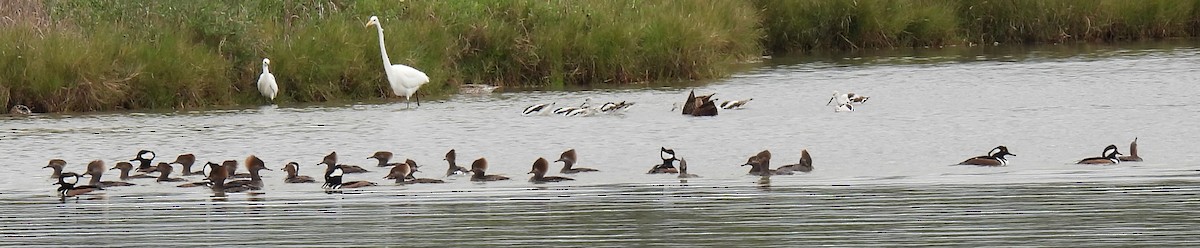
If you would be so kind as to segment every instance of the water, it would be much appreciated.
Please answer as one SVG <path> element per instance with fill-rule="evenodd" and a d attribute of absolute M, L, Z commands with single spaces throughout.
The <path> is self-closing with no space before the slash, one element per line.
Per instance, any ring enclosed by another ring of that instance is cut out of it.
<path fill-rule="evenodd" d="M 834 245 L 841 246 L 1012 245 L 1073 246 L 1081 244 L 1197 245 L 1200 210 L 1200 158 L 1191 150 L 1200 135 L 1200 98 L 1196 98 L 1200 49 L 1190 41 L 1109 46 L 1055 46 L 926 50 L 776 59 L 752 67 L 732 77 L 691 87 L 646 87 L 558 92 L 519 92 L 480 96 L 459 96 L 407 110 L 404 103 L 264 107 L 248 109 L 154 113 L 112 113 L 3 119 L 0 127 L 0 167 L 6 173 L 0 187 L 0 246 L 25 245 L 209 245 L 582 246 L 771 246 Z M 68 171 L 82 172 L 85 163 L 99 158 L 110 164 L 131 158 L 140 149 L 152 149 L 166 162 L 183 153 L 195 153 L 201 162 L 260 156 L 274 171 L 265 171 L 266 191 L 215 197 L 205 189 L 185 189 L 141 179 L 138 186 L 110 189 L 63 201 L 56 197 L 45 161 L 57 157 L 68 161 Z M 455 176 L 438 185 L 394 185 L 381 178 L 386 172 L 364 157 L 385 149 L 425 165 L 419 177 L 441 178 L 443 153 L 457 148 L 460 166 L 482 156 L 492 162 L 488 173 L 509 175 L 515 180 L 476 184 Z M 316 164 L 330 151 L 338 151 L 342 163 L 362 165 L 374 172 L 348 175 L 349 180 L 372 180 L 382 186 L 327 194 L 316 184 L 283 184 L 281 166 L 290 161 L 302 163 L 301 174 L 320 177 Z M 577 104 L 589 97 L 595 102 L 628 100 L 638 104 L 624 115 L 583 117 L 522 117 L 517 112 L 533 103 Z M 572 175 L 576 181 L 548 184 L 529 184 L 526 173 L 539 156 L 553 161 L 561 151 L 577 148 L 581 167 L 597 168 L 603 172 Z M 744 110 L 725 111 L 715 118 L 686 118 L 668 110 L 691 89 L 723 99 L 755 98 Z M 810 174 L 762 178 L 746 175 L 745 159 L 766 148 L 774 154 L 773 167 L 797 161 L 802 148 L 813 154 L 816 170 Z M 1145 162 L 1105 166 L 1073 165 L 1081 158 L 1098 156 L 1105 145 L 1116 144 L 1124 151 L 1135 136 Z M 673 176 L 643 174 L 658 160 L 658 148 L 674 148 L 699 178 L 682 181 Z M 1008 167 L 951 166 L 967 158 L 982 155 L 996 145 L 1007 145 L 1014 154 Z M 872 96 L 854 113 L 834 113 L 825 103 L 835 89 Z"/>

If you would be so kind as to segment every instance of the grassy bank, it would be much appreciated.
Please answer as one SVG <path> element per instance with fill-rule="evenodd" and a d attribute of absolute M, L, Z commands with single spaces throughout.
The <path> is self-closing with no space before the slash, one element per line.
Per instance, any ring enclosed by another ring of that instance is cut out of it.
<path fill-rule="evenodd" d="M 392 98 L 384 76 L 376 31 L 363 25 L 371 14 L 381 17 L 392 62 L 413 66 L 427 73 L 433 81 L 421 88 L 422 95 L 444 95 L 467 83 L 556 88 L 600 83 L 625 84 L 648 81 L 702 79 L 725 76 L 728 65 L 763 55 L 824 50 L 983 44 L 1131 40 L 1200 35 L 1200 0 L 858 0 L 622 0 L 588 1 L 506 0 L 487 1 L 299 0 L 128 1 L 124 0 L 14 0 L 0 6 L 0 103 L 30 105 L 37 113 L 150 108 L 188 108 L 266 103 L 254 88 L 263 57 L 269 57 L 281 90 L 278 102 L 316 102 Z"/>

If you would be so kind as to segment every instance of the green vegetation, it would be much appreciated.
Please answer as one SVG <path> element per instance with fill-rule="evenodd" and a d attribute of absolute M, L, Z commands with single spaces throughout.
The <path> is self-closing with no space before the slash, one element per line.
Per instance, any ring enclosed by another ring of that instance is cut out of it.
<path fill-rule="evenodd" d="M 24 103 L 38 112 L 91 111 L 148 108 L 188 108 L 266 103 L 253 85 L 261 70 L 261 58 L 272 58 L 271 69 L 280 83 L 279 102 L 347 101 L 393 97 L 384 76 L 375 29 L 363 26 L 370 15 L 380 16 L 392 62 L 410 65 L 427 73 L 432 79 L 418 94 L 435 96 L 451 93 L 462 83 L 479 83 L 518 87 L 561 88 L 572 85 L 641 83 L 650 81 L 704 79 L 724 76 L 731 64 L 752 60 L 763 54 L 877 48 L 983 44 L 1128 40 L 1196 36 L 1200 31 L 1200 1 L 1151 0 L 731 0 L 622 0 L 584 1 L 508 0 L 483 1 L 373 0 L 214 0 L 210 1 L 90 0 L 15 0 L 0 7 L 0 102 L 3 107 Z"/>

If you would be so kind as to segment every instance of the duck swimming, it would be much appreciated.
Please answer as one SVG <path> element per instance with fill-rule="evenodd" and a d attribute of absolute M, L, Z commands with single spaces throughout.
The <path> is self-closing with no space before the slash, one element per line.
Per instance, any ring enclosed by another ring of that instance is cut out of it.
<path fill-rule="evenodd" d="M 769 150 L 764 150 L 756 155 L 749 158 L 745 164 L 742 164 L 742 166 L 750 165 L 751 167 L 749 174 L 754 175 L 762 176 L 777 175 L 791 175 L 795 174 L 791 171 L 772 169 L 769 168 L 769 162 L 772 156 Z"/>
<path fill-rule="evenodd" d="M 326 182 L 321 186 L 328 189 L 351 188 L 356 188 L 372 186 L 378 185 L 368 181 L 359 181 L 343 182 L 343 174 L 342 165 L 336 165 L 326 171 L 325 178 Z"/>
<path fill-rule="evenodd" d="M 654 166 L 648 173 L 649 174 L 669 173 L 673 174 L 678 172 L 674 165 L 674 161 L 677 161 L 674 150 L 661 147 L 660 150 L 660 156 L 663 162 Z"/>
<path fill-rule="evenodd" d="M 487 175 L 486 170 L 488 166 L 488 163 L 485 158 L 479 158 L 472 163 L 472 167 L 470 171 L 473 173 L 470 181 L 493 181 L 508 180 L 509 178 L 504 176 L 498 175 Z"/>
<path fill-rule="evenodd" d="M 339 166 L 342 173 L 363 173 L 370 172 L 360 167 L 355 165 L 341 165 L 337 164 L 338 158 L 336 152 L 331 152 L 330 154 L 324 157 L 322 162 L 317 164 L 319 165 L 323 164 L 327 165 L 327 171 L 332 170 L 335 165 Z"/>
<path fill-rule="evenodd" d="M 135 161 L 140 162 L 136 172 L 142 172 L 146 173 L 155 171 L 157 167 L 151 165 L 152 161 L 156 156 L 154 152 L 146 150 L 139 151 L 134 159 L 128 160 L 131 162 Z"/>
<path fill-rule="evenodd" d="M 1120 163 L 1121 159 L 1118 159 L 1117 155 L 1124 155 L 1118 152 L 1118 148 L 1114 145 L 1108 145 L 1104 150 L 1101 157 L 1097 157 L 1087 158 L 1081 160 L 1076 164 L 1116 164 Z"/>
<path fill-rule="evenodd" d="M 1130 143 L 1129 149 L 1130 155 L 1128 156 L 1121 156 L 1117 158 L 1121 161 L 1138 162 L 1143 161 L 1141 157 L 1138 154 L 1137 143 L 1137 139 L 1135 136 L 1135 140 Z"/>
<path fill-rule="evenodd" d="M 191 168 L 194 164 L 196 160 L 195 155 L 188 153 L 190 154 L 184 154 L 177 156 L 176 160 L 169 164 L 180 164 L 183 168 L 182 175 L 184 176 L 201 175 L 205 174 L 201 171 L 192 171 Z"/>
<path fill-rule="evenodd" d="M 687 171 L 687 163 L 685 159 L 680 159 L 679 172 L 678 178 L 699 178 L 699 176 L 694 174 L 689 174 Z"/>
<path fill-rule="evenodd" d="M 452 149 L 446 153 L 444 159 L 449 165 L 446 175 L 447 177 L 449 176 L 462 174 L 463 175 L 470 173 L 470 170 L 460 166 L 456 166 L 456 150 Z"/>
<path fill-rule="evenodd" d="M 316 181 L 312 177 L 308 176 L 298 175 L 299 164 L 295 162 L 290 162 L 281 170 L 287 172 L 288 176 L 284 180 L 285 183 L 313 183 Z"/>
<path fill-rule="evenodd" d="M 813 169 L 811 156 L 806 149 L 801 151 L 801 158 L 797 164 L 791 164 L 782 166 L 777 169 L 777 171 L 792 172 L 803 172 L 807 173 L 812 171 Z"/>
<path fill-rule="evenodd" d="M 120 176 L 120 180 L 125 181 L 131 179 L 152 179 L 157 177 L 144 174 L 139 174 L 130 176 L 129 173 L 133 169 L 133 165 L 131 163 L 122 161 L 117 163 L 109 170 L 117 169 L 121 172 Z"/>
<path fill-rule="evenodd" d="M 79 178 L 83 176 L 73 172 L 68 172 L 64 173 L 61 173 L 57 183 L 52 185 L 61 185 L 57 190 L 59 196 L 63 198 L 68 197 L 72 197 L 92 192 L 99 189 L 99 188 L 90 185 L 80 186 L 75 186 Z"/>
<path fill-rule="evenodd" d="M 389 160 L 393 158 L 394 154 L 392 152 L 384 151 L 377 151 L 370 157 L 367 159 L 378 159 L 378 167 L 385 167 L 394 166 L 402 163 L 389 163 Z"/>
<path fill-rule="evenodd" d="M 129 186 L 137 185 L 136 184 L 120 181 L 101 181 L 102 176 L 105 171 L 105 165 L 103 161 L 99 160 L 94 160 L 87 165 L 87 171 L 83 174 L 92 176 L 88 184 L 100 188 L 108 187 Z"/>
<path fill-rule="evenodd" d="M 577 155 L 575 149 L 572 149 L 565 151 L 561 154 L 559 159 L 554 162 L 563 162 L 564 164 L 560 172 L 564 174 L 572 174 L 582 172 L 594 172 L 599 170 L 588 168 L 573 168 L 573 166 L 577 160 Z"/>
<path fill-rule="evenodd" d="M 989 151 L 988 155 L 974 157 L 966 160 L 958 164 L 961 165 L 969 165 L 992 166 L 1007 166 L 1007 159 L 1004 157 L 1008 155 L 1017 156 L 1014 154 L 1010 154 L 1006 146 L 998 146 Z"/>
<path fill-rule="evenodd" d="M 240 180 L 230 181 L 225 183 L 226 188 L 225 192 L 233 193 L 251 190 L 261 190 L 263 187 L 263 182 L 261 177 L 259 171 L 264 170 L 272 170 L 265 166 L 265 163 L 259 158 L 253 155 L 251 155 L 245 159 L 245 166 L 250 175 L 250 180 Z"/>
<path fill-rule="evenodd" d="M 430 183 L 444 183 L 444 181 L 442 180 L 426 178 L 416 178 L 412 176 L 417 170 L 413 169 L 412 165 L 406 162 L 411 161 L 413 165 L 416 162 L 408 158 L 405 163 L 395 165 L 391 170 L 388 175 L 383 178 L 388 179 L 395 179 L 395 183 L 400 184 Z"/>
<path fill-rule="evenodd" d="M 529 181 L 537 183 L 546 182 L 556 182 L 573 180 L 575 179 L 570 178 L 555 176 L 545 176 L 548 170 L 549 162 L 543 158 L 538 158 L 533 164 L 531 170 L 528 174 L 534 174 Z"/>
<path fill-rule="evenodd" d="M 155 180 L 158 182 L 178 182 L 187 181 L 186 179 L 180 178 L 170 178 L 169 175 L 173 169 L 168 163 L 164 162 L 159 162 L 157 166 L 156 170 L 160 173 L 158 178 Z"/>
<path fill-rule="evenodd" d="M 50 168 L 53 170 L 51 175 L 51 179 L 52 178 L 56 179 L 61 177 L 61 174 L 63 169 L 66 164 L 65 160 L 59 159 L 53 159 L 49 161 L 49 163 L 42 169 L 46 168 Z"/>

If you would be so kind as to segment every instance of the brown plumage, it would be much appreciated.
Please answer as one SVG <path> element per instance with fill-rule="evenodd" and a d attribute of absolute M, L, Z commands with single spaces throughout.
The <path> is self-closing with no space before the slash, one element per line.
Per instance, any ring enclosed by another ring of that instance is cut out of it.
<path fill-rule="evenodd" d="M 327 165 L 327 172 L 333 169 L 336 164 L 342 169 L 342 173 L 350 174 L 351 173 L 365 173 L 369 171 L 355 165 L 341 165 L 337 164 L 338 158 L 336 152 L 331 152 L 330 154 L 324 157 L 322 162 L 318 164 L 323 164 Z"/>
<path fill-rule="evenodd" d="M 83 176 L 73 172 L 64 172 L 66 173 L 61 173 L 57 183 L 53 185 L 61 185 L 57 190 L 59 196 L 64 198 L 67 197 L 72 197 L 88 193 L 100 189 L 92 185 L 76 186 L 75 185 L 78 181 L 78 179 Z"/>
<path fill-rule="evenodd" d="M 181 165 L 183 169 L 181 173 L 184 176 L 199 175 L 203 175 L 203 171 L 192 171 L 191 168 L 194 164 L 196 160 L 195 155 L 188 153 L 190 154 L 184 154 L 177 156 L 176 160 L 170 163 L 173 164 L 177 164 Z"/>
<path fill-rule="evenodd" d="M 1097 157 L 1087 158 L 1081 160 L 1076 164 L 1116 164 L 1120 162 L 1117 155 L 1124 155 L 1118 152 L 1118 148 L 1114 145 L 1108 145 L 1104 150 L 1101 157 Z"/>
<path fill-rule="evenodd" d="M 577 161 L 577 155 L 575 149 L 572 149 L 565 151 L 561 154 L 559 159 L 554 162 L 563 162 L 564 164 L 559 173 L 570 174 L 582 172 L 593 172 L 599 170 L 588 168 L 573 168 L 573 166 Z"/>
<path fill-rule="evenodd" d="M 261 190 L 263 186 L 262 179 L 259 172 L 261 170 L 272 170 L 265 166 L 265 163 L 259 158 L 253 155 L 249 155 L 245 160 L 245 166 L 250 175 L 250 180 L 238 180 L 225 182 L 226 192 L 235 191 L 239 192 L 249 190 Z M 234 189 L 239 187 L 245 189 Z"/>
<path fill-rule="evenodd" d="M 315 179 L 309 176 L 298 175 L 299 164 L 295 162 L 289 162 L 282 170 L 288 173 L 287 177 L 284 180 L 285 183 L 315 183 Z"/>
<path fill-rule="evenodd" d="M 678 172 L 677 168 L 674 165 L 674 161 L 678 160 L 673 149 L 668 149 L 664 147 L 660 147 L 660 158 L 662 159 L 662 163 L 654 165 L 648 174 L 654 174 L 669 173 L 673 174 Z"/>
<path fill-rule="evenodd" d="M 751 167 L 749 174 L 754 175 L 762 176 L 777 175 L 790 175 L 795 174 L 791 171 L 783 171 L 774 169 L 770 169 L 769 162 L 772 156 L 769 150 L 764 150 L 754 156 L 750 157 L 746 163 L 741 166 L 750 165 Z"/>
<path fill-rule="evenodd" d="M 62 171 L 66 164 L 65 160 L 59 159 L 53 159 L 48 162 L 48 163 L 49 164 L 42 168 L 51 168 L 53 171 L 51 175 L 51 178 L 55 179 L 60 178 Z"/>
<path fill-rule="evenodd" d="M 1017 156 L 1014 154 L 1010 154 L 1006 146 L 999 146 L 992 149 L 987 155 L 970 158 L 958 164 L 961 165 L 969 165 L 992 166 L 1007 166 L 1007 159 L 1004 157 L 1008 155 Z"/>
<path fill-rule="evenodd" d="M 451 176 L 457 174 L 467 174 L 471 171 L 461 166 L 456 166 L 456 150 L 452 149 L 446 153 L 444 160 L 446 160 L 449 166 L 447 170 L 446 176 Z"/>
<path fill-rule="evenodd" d="M 243 179 L 250 178 L 250 173 L 237 173 L 237 170 L 239 166 L 237 166 L 236 161 L 237 160 L 231 160 L 229 161 L 234 161 L 235 164 L 232 166 L 223 166 L 223 167 L 227 172 L 228 176 L 227 179 Z"/>
<path fill-rule="evenodd" d="M 488 166 L 488 163 L 485 158 L 479 158 L 472 163 L 471 171 L 473 174 L 471 178 L 472 181 L 491 181 L 508 180 L 509 178 L 504 176 L 496 175 L 486 175 L 486 170 Z"/>
<path fill-rule="evenodd" d="M 681 113 L 685 115 L 700 116 L 716 116 L 719 108 L 712 97 L 715 93 L 707 95 L 697 96 L 695 95 L 694 90 L 689 92 L 688 98 L 685 101 Z"/>
<path fill-rule="evenodd" d="M 136 185 L 131 183 L 120 181 L 101 181 L 102 176 L 105 171 L 105 165 L 103 161 L 99 160 L 94 160 L 87 165 L 87 169 L 83 175 L 89 175 L 91 178 L 88 185 L 99 187 L 101 188 L 108 187 L 129 186 Z"/>
<path fill-rule="evenodd" d="M 531 170 L 528 174 L 534 174 L 529 181 L 534 182 L 556 182 L 573 180 L 575 179 L 570 178 L 555 176 L 545 176 L 548 169 L 549 163 L 546 159 L 542 158 L 538 158 L 533 164 Z"/>
<path fill-rule="evenodd" d="M 385 178 L 386 179 L 395 179 L 395 183 L 400 184 L 428 183 L 444 183 L 444 181 L 435 179 L 425 178 L 415 178 L 412 180 L 407 179 L 413 174 L 416 170 L 411 167 L 411 165 L 407 163 L 398 164 L 393 167 Z M 407 161 L 412 161 L 411 159 Z"/>
<path fill-rule="evenodd" d="M 688 166 L 687 168 L 687 163 L 685 159 L 680 159 L 679 172 L 678 178 L 698 178 L 699 176 L 694 174 L 690 174 L 687 172 Z"/>
<path fill-rule="evenodd" d="M 210 183 L 209 186 L 213 192 L 221 194 L 226 192 L 225 182 L 228 178 L 228 170 L 224 167 L 231 166 L 237 166 L 237 162 L 234 160 L 226 160 L 219 165 L 211 163 L 206 165 L 211 168 L 207 171 L 210 173 L 206 177 Z"/>
<path fill-rule="evenodd" d="M 370 157 L 367 159 L 378 159 L 378 167 L 382 167 L 395 166 L 401 163 L 389 163 L 389 160 L 393 158 L 394 154 L 392 152 L 384 151 L 377 151 Z"/>
<path fill-rule="evenodd" d="M 124 181 L 131 179 L 152 179 L 158 177 L 150 176 L 145 174 L 129 175 L 129 171 L 133 170 L 133 166 L 131 163 L 122 161 L 117 163 L 109 170 L 117 169 L 121 172 L 120 176 L 120 180 Z"/>
<path fill-rule="evenodd" d="M 1138 154 L 1137 143 L 1137 139 L 1135 136 L 1135 140 L 1131 142 L 1129 148 L 1129 153 L 1131 153 L 1127 156 L 1121 156 L 1117 158 L 1121 161 L 1125 161 L 1138 162 L 1143 161 L 1141 157 Z"/>
<path fill-rule="evenodd" d="M 782 166 L 777 169 L 777 171 L 796 172 L 811 172 L 813 168 L 812 165 L 812 160 L 808 151 L 805 149 L 801 151 L 801 158 L 797 164 L 791 164 Z"/>
<path fill-rule="evenodd" d="M 156 181 L 159 182 L 179 182 L 186 181 L 186 179 L 180 178 L 170 178 L 169 176 L 173 169 L 168 163 L 164 162 L 159 162 L 157 166 L 156 165 L 156 170 L 160 173 Z"/>

